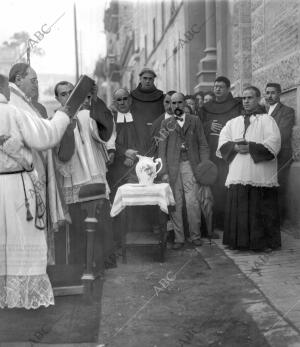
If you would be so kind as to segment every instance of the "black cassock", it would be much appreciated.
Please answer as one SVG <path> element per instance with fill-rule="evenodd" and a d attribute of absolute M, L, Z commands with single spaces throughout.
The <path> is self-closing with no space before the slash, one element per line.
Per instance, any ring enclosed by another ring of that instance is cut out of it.
<path fill-rule="evenodd" d="M 112 193 L 110 197 L 114 198 L 116 192 L 119 186 L 129 182 L 137 182 L 135 171 L 135 166 L 131 167 L 124 166 L 124 162 L 126 158 L 125 153 L 127 149 L 139 150 L 139 143 L 136 126 L 134 119 L 130 122 L 126 122 L 126 120 L 122 123 L 117 123 L 117 114 L 114 114 L 114 116 L 116 127 L 116 150 L 114 163 L 108 167 L 108 172 L 107 177 L 110 188 Z"/>
<path fill-rule="evenodd" d="M 278 202 L 278 187 L 258 187 L 250 185 L 232 184 L 227 189 L 227 197 L 225 209 L 225 225 L 223 237 L 223 243 L 234 249 L 247 249 L 259 251 L 269 248 L 275 249 L 281 247 L 280 220 Z M 274 159 L 273 154 L 265 147 L 261 144 L 249 142 L 249 152 L 255 163 L 266 161 Z M 234 148 L 235 142 L 226 142 L 220 149 L 223 158 L 229 163 L 233 160 L 236 154 Z"/>
<path fill-rule="evenodd" d="M 216 182 L 211 186 L 214 197 L 214 223 L 216 227 L 223 229 L 224 225 L 224 202 L 226 198 L 226 193 L 225 182 L 228 172 L 228 164 L 216 156 L 216 151 L 218 146 L 219 134 L 211 131 L 211 125 L 214 120 L 225 126 L 226 122 L 240 115 L 241 113 L 241 103 L 239 99 L 233 97 L 231 93 L 230 93 L 225 101 L 221 102 L 213 101 L 204 104 L 202 111 L 204 129 L 210 151 L 210 158 L 218 168 L 218 176 Z"/>

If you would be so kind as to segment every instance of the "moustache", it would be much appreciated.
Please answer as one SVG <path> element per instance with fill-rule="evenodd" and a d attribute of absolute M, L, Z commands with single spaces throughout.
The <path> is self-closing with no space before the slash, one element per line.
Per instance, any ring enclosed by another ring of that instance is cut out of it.
<path fill-rule="evenodd" d="M 177 107 L 174 111 L 174 114 L 178 116 L 182 115 L 184 113 L 183 110 L 182 110 L 178 108 Z"/>

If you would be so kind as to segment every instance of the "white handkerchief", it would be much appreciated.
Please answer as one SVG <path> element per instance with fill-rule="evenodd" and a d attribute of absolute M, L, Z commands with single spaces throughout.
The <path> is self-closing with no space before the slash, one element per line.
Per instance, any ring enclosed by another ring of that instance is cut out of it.
<path fill-rule="evenodd" d="M 117 123 L 124 123 L 126 120 L 126 123 L 133 122 L 133 118 L 131 113 L 129 112 L 125 114 L 118 112 L 117 117 Z"/>

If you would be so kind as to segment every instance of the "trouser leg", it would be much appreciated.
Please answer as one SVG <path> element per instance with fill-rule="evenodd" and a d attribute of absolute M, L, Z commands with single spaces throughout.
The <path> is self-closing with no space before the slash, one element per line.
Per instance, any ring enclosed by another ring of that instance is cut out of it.
<path fill-rule="evenodd" d="M 184 241 L 184 231 L 182 215 L 183 193 L 183 189 L 180 170 L 179 170 L 177 178 L 174 186 L 173 187 L 173 192 L 176 205 L 176 207 L 175 211 L 171 212 L 170 216 L 171 222 L 172 222 L 175 236 L 175 243 L 183 243 Z"/>
<path fill-rule="evenodd" d="M 180 164 L 181 168 L 181 175 L 185 197 L 187 214 L 189 226 L 190 237 L 192 241 L 196 240 L 201 238 L 200 226 L 201 222 L 201 211 L 198 199 L 197 198 L 197 194 L 199 187 L 193 174 L 191 166 L 189 161 L 185 161 Z"/>
<path fill-rule="evenodd" d="M 286 217 L 287 194 L 288 178 L 289 170 L 289 166 L 285 168 L 281 168 L 278 172 L 278 181 L 279 185 L 278 196 L 279 207 L 280 217 L 280 224 L 282 225 L 284 222 L 287 216 Z"/>

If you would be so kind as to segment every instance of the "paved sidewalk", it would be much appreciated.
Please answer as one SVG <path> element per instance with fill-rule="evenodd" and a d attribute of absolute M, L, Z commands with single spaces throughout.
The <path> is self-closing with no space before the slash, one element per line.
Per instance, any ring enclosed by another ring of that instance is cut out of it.
<path fill-rule="evenodd" d="M 176 251 L 168 250 L 165 263 L 160 263 L 154 260 L 154 252 L 149 249 L 140 249 L 130 250 L 127 264 L 119 263 L 117 268 L 107 271 L 103 290 L 102 317 L 100 327 L 99 342 L 107 347 L 221 347 L 269 347 L 267 340 L 260 331 L 252 317 L 246 310 L 253 305 L 266 302 L 263 295 L 257 290 L 253 284 L 213 242 L 211 246 L 205 239 L 202 247 L 194 247 L 188 244 L 182 250 Z M 278 314 L 274 315 L 264 317 L 266 323 L 272 324 L 272 320 L 279 318 Z M 279 347 L 286 347 L 285 338 L 278 336 Z"/>
<path fill-rule="evenodd" d="M 276 344 L 276 335 L 286 336 L 287 340 L 286 346 L 293 347 L 300 347 L 300 240 L 287 232 L 282 232 L 282 249 L 271 253 L 260 253 L 240 251 L 225 249 L 221 239 L 214 242 L 239 268 L 257 287 L 267 300 L 266 302 L 253 304 L 247 310 L 258 324 L 259 329 L 261 330 L 271 346 L 283 346 Z M 270 310 L 270 315 L 272 309 L 279 314 L 272 324 L 267 326 L 263 325 L 263 314 Z"/>

